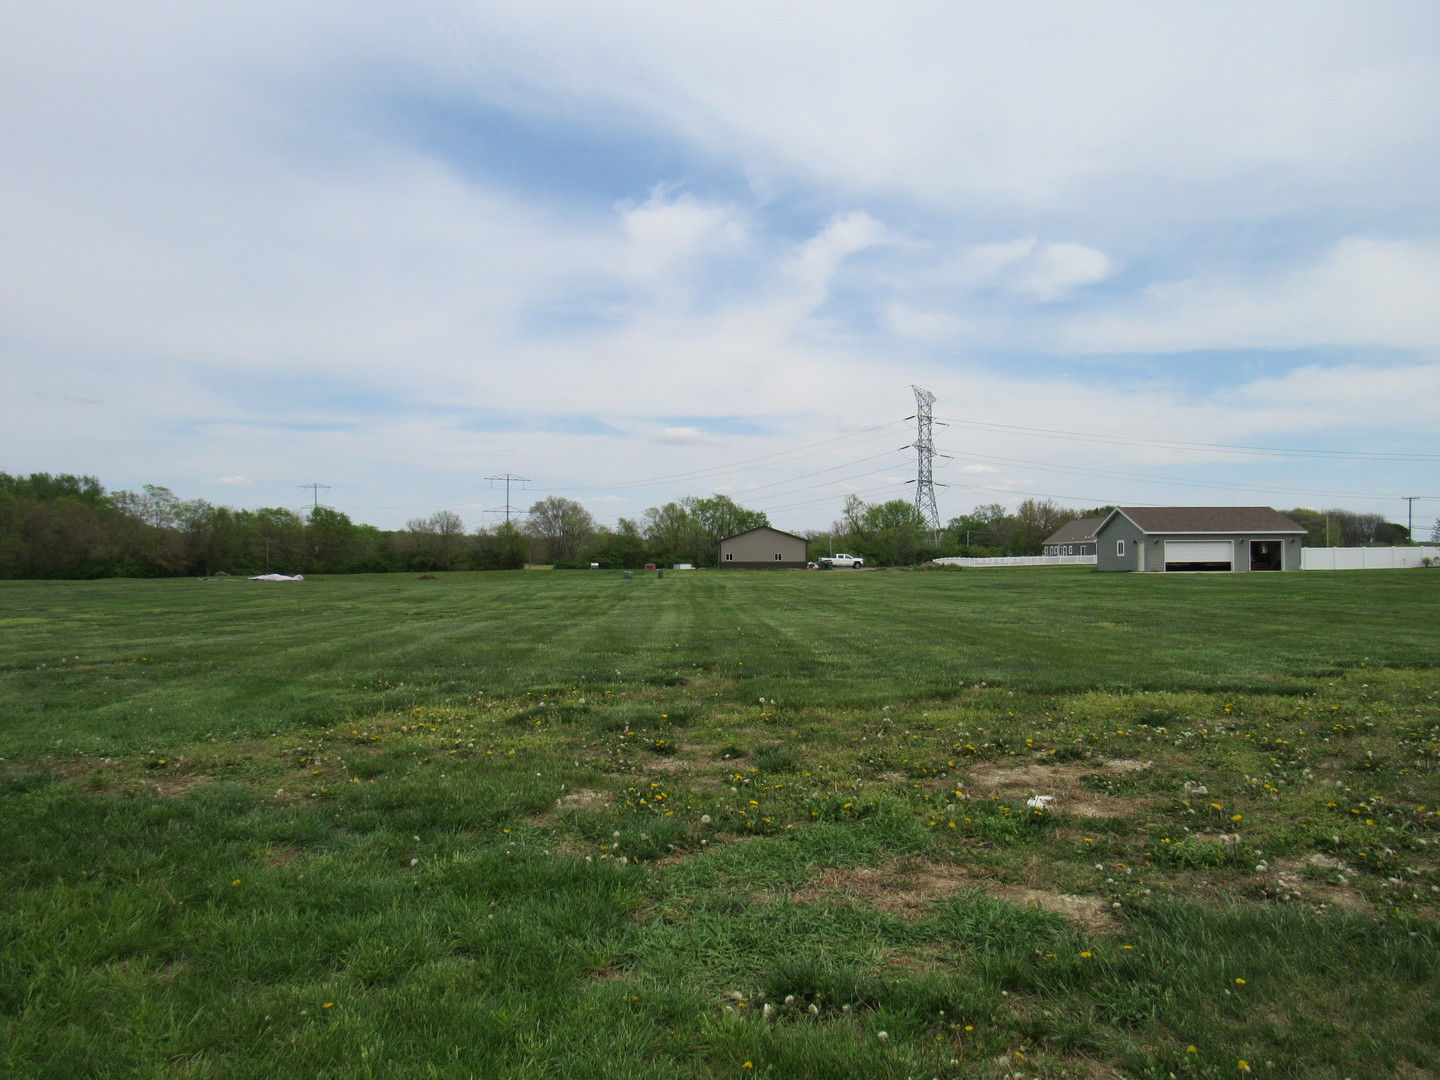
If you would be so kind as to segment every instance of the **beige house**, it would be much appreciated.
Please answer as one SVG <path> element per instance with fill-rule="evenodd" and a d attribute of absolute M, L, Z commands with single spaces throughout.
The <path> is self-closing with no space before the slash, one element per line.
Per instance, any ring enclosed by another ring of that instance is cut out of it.
<path fill-rule="evenodd" d="M 759 569 L 777 568 L 792 569 L 805 569 L 808 563 L 808 542 L 805 538 L 763 526 L 720 540 L 718 568 Z"/>

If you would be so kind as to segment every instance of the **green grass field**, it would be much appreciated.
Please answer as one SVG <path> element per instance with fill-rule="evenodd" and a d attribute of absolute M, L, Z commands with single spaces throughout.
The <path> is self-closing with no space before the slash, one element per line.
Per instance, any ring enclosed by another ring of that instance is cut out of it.
<path fill-rule="evenodd" d="M 0 1075 L 23 1077 L 1217 1077 L 1440 1077 L 1440 796 L 1435 775 L 1440 749 L 1440 573 L 1119 576 L 1050 569 L 864 573 L 576 572 L 327 578 L 292 584 L 215 581 L 0 582 L 0 805 L 10 850 L 0 869 Z"/>

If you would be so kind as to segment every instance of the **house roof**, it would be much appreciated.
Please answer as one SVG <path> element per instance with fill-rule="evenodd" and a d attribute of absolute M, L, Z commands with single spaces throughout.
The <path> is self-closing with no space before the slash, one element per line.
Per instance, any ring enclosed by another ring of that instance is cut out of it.
<path fill-rule="evenodd" d="M 1147 534 L 1233 533 L 1290 533 L 1304 535 L 1307 530 L 1271 507 L 1252 506 L 1248 507 L 1121 507 L 1113 511 L 1096 530 L 1097 533 L 1118 514 L 1123 515 Z"/>
<path fill-rule="evenodd" d="M 769 526 L 761 526 L 724 538 L 719 543 L 724 543 L 728 541 L 760 531 L 764 531 L 804 542 L 808 547 L 809 540 L 804 537 L 779 530 Z"/>
<path fill-rule="evenodd" d="M 1078 518 L 1067 523 L 1042 542 L 1047 545 L 1079 543 L 1093 541 L 1097 527 L 1106 519 L 1102 517 Z"/>

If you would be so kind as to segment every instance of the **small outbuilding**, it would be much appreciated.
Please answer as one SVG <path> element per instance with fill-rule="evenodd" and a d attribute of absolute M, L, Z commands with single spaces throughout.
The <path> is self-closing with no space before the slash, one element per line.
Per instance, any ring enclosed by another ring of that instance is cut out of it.
<path fill-rule="evenodd" d="M 1068 522 L 1043 542 L 1043 555 L 1048 556 L 1092 556 L 1096 554 L 1096 541 L 1095 532 L 1098 526 L 1104 521 L 1104 517 L 1094 517 L 1076 519 Z"/>
<path fill-rule="evenodd" d="M 1118 507 L 1095 528 L 1097 571 L 1179 572 L 1212 571 L 1224 572 L 1301 570 L 1301 544 L 1308 531 L 1271 507 Z"/>
<path fill-rule="evenodd" d="M 718 568 L 759 569 L 806 569 L 808 562 L 808 539 L 766 526 L 761 526 L 721 540 L 719 546 Z"/>

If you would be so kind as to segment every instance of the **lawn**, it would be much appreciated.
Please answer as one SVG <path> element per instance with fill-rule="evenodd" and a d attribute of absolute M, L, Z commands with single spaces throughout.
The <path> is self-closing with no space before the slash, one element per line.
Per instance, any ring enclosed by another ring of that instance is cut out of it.
<path fill-rule="evenodd" d="M 1050 569 L 863 573 L 571 572 L 325 578 L 296 584 L 198 581 L 0 582 L 0 805 L 11 850 L 0 871 L 0 1074 L 30 1077 L 571 1077 L 1397 1077 L 1440 1077 L 1440 851 L 1440 676 L 1436 669 L 1440 575 L 1423 571 L 1151 577 Z"/>

